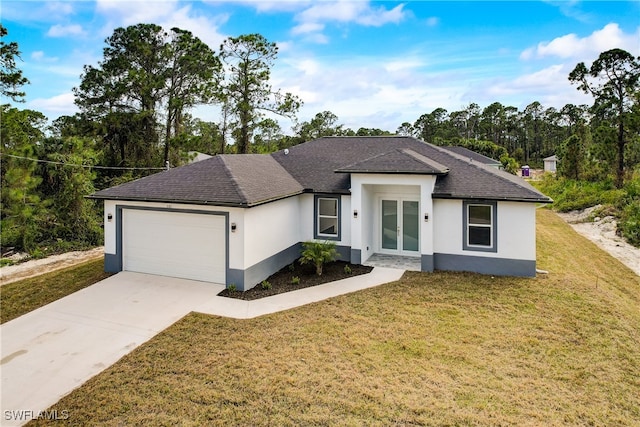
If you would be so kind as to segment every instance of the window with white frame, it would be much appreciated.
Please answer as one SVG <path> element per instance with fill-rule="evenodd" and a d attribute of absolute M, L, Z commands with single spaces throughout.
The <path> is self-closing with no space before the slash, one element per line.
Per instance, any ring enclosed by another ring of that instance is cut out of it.
<path fill-rule="evenodd" d="M 497 208 L 496 203 L 490 202 L 485 203 L 477 202 L 464 202 L 464 250 L 496 251 L 496 214 Z"/>
<path fill-rule="evenodd" d="M 335 197 L 317 197 L 315 209 L 316 213 L 316 238 L 328 238 L 339 239 L 339 198 Z"/>

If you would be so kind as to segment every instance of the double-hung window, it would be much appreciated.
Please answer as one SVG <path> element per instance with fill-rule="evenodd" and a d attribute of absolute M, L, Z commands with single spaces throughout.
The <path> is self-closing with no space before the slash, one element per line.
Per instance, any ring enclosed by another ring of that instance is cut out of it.
<path fill-rule="evenodd" d="M 315 221 L 316 225 L 315 234 L 315 238 L 317 239 L 340 240 L 340 220 L 339 216 L 340 210 L 340 201 L 339 197 L 321 196 L 316 196 L 315 201 Z"/>
<path fill-rule="evenodd" d="M 497 252 L 497 233 L 496 226 L 497 206 L 495 202 L 464 202 L 464 234 L 463 248 L 466 250 L 486 251 Z"/>

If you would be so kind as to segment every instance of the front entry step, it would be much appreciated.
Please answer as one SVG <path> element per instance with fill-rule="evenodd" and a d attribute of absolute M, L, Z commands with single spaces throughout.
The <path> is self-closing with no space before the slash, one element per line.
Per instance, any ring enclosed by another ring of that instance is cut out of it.
<path fill-rule="evenodd" d="M 363 265 L 375 267 L 380 267 L 401 269 L 411 271 L 421 271 L 421 259 L 418 257 L 400 256 L 396 255 L 378 254 L 376 253 L 371 256 Z"/>

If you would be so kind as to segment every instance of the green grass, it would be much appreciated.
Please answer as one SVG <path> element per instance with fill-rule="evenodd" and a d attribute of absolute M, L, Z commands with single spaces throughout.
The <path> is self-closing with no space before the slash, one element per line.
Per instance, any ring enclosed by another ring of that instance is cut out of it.
<path fill-rule="evenodd" d="M 400 281 L 291 310 L 250 320 L 236 320 L 199 314 L 187 316 L 58 402 L 52 409 L 69 410 L 69 418 L 58 425 L 152 425 L 156 426 L 245 425 L 297 426 L 302 425 L 489 425 L 596 425 L 640 425 L 640 277 L 576 233 L 549 210 L 538 211 L 538 266 L 551 272 L 536 279 L 506 278 L 454 273 L 406 273 Z M 29 425 L 46 425 L 43 420 Z"/>
<path fill-rule="evenodd" d="M 4 323 L 61 298 L 93 284 L 112 275 L 104 272 L 104 261 L 99 259 L 38 276 L 7 284 L 0 287 L 0 323 Z"/>

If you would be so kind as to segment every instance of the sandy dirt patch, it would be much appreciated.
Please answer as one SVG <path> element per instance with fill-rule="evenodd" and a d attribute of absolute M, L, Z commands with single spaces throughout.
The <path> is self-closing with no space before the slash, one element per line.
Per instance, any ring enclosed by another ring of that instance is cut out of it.
<path fill-rule="evenodd" d="M 577 232 L 586 237 L 611 255 L 619 260 L 640 276 L 640 249 L 626 243 L 622 237 L 616 235 L 617 223 L 614 217 L 610 216 L 600 217 L 596 217 L 592 223 L 589 218 L 592 214 L 600 206 L 596 206 L 584 210 L 565 213 L 558 213 L 558 215 L 573 227 Z"/>
<path fill-rule="evenodd" d="M 86 251 L 75 251 L 66 253 L 28 261 L 15 265 L 0 268 L 0 286 L 6 284 L 64 268 L 84 262 L 102 257 L 104 252 L 104 247 L 99 247 Z"/>

